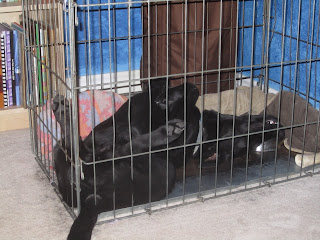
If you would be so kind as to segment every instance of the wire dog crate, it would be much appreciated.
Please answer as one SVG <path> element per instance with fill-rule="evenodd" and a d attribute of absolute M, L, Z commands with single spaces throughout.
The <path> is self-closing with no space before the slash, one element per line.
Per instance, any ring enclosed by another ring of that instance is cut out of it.
<path fill-rule="evenodd" d="M 160 0 L 140 1 L 103 0 L 91 1 L 23 0 L 23 13 L 26 42 L 26 61 L 31 130 L 32 148 L 39 164 L 58 192 L 52 152 L 55 147 L 61 148 L 71 166 L 70 186 L 72 190 L 72 206 L 66 208 L 74 218 L 80 211 L 80 183 L 87 177 L 82 168 L 93 167 L 93 178 L 96 185 L 96 172 L 102 163 L 121 161 L 124 157 L 115 157 L 108 159 L 99 159 L 93 154 L 90 164 L 79 158 L 79 139 L 84 138 L 92 132 L 92 149 L 99 143 L 95 141 L 95 126 L 114 115 L 122 104 L 141 92 L 150 90 L 152 82 L 159 78 L 169 79 L 172 87 L 182 84 L 186 88 L 186 82 L 194 83 L 199 90 L 200 128 L 200 141 L 178 147 L 185 149 L 198 146 L 200 155 L 187 162 L 184 157 L 183 166 L 177 169 L 175 186 L 171 192 L 167 189 L 165 197 L 155 202 L 150 201 L 137 207 L 133 203 L 121 209 L 114 208 L 101 216 L 101 222 L 146 212 L 150 213 L 161 209 L 254 188 L 319 173 L 319 157 L 318 153 L 320 84 L 317 78 L 319 73 L 318 62 L 320 11 L 320 0 L 208 1 L 203 0 L 183 1 Z M 203 140 L 203 109 L 218 111 L 217 130 L 218 134 L 221 114 L 232 115 L 231 136 Z M 64 110 L 70 108 L 68 115 L 62 116 L 70 127 L 60 128 L 52 112 L 52 100 L 58 93 L 68 100 L 63 102 Z M 267 116 L 271 114 L 277 119 L 275 128 L 271 130 L 263 129 L 259 132 L 249 132 L 252 115 L 262 115 L 263 127 L 268 120 Z M 219 141 L 232 140 L 229 159 L 225 169 L 219 165 Z M 234 152 L 236 139 L 247 135 L 247 148 L 240 166 Z M 248 113 L 248 130 L 241 136 L 236 135 L 236 115 Z M 202 154 L 205 145 L 215 142 L 215 161 L 204 161 Z M 262 134 L 261 143 L 254 153 L 249 151 L 250 135 Z M 275 136 L 271 150 L 264 142 L 265 134 L 273 131 Z M 70 131 L 71 140 L 70 149 L 66 149 L 66 142 L 61 139 Z M 285 130 L 285 147 L 278 136 Z M 151 163 L 153 152 L 151 148 L 146 153 Z M 170 153 L 171 147 L 164 150 Z M 138 155 L 130 154 L 131 159 Z M 128 113 L 128 122 L 132 116 Z M 146 116 L 151 121 L 152 115 Z M 256 110 L 258 104 L 261 111 Z"/>

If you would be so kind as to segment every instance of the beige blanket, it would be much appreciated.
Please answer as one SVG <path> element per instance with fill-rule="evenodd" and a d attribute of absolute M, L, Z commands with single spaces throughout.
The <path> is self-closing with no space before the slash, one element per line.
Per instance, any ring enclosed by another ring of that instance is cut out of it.
<path fill-rule="evenodd" d="M 252 89 L 252 102 L 251 115 L 258 115 L 264 110 L 265 106 L 272 102 L 276 96 L 275 94 L 271 94 L 265 95 L 257 86 Z M 249 112 L 250 102 L 250 88 L 241 86 L 237 88 L 236 114 L 238 116 L 242 115 Z M 221 106 L 220 113 L 223 114 L 234 115 L 234 90 L 229 90 L 221 92 Z M 219 96 L 217 92 L 213 94 L 205 94 L 203 98 L 204 100 L 204 108 L 202 109 L 209 110 L 213 110 L 218 111 L 219 107 L 219 101 L 218 103 Z M 196 104 L 196 105 L 201 111 L 202 97 L 200 96 Z M 266 100 L 266 105 L 265 104 Z"/>
<path fill-rule="evenodd" d="M 252 88 L 252 94 L 250 94 L 250 87 L 245 87 L 241 86 L 237 88 L 237 92 L 236 107 L 234 102 L 235 90 L 228 90 L 220 93 L 221 97 L 220 113 L 225 114 L 233 115 L 235 110 L 237 116 L 244 114 L 249 112 L 250 104 L 250 95 L 252 98 L 251 115 L 260 115 L 266 108 L 266 113 L 278 118 L 279 102 L 280 98 L 280 123 L 284 126 L 289 126 L 299 124 L 304 124 L 306 112 L 307 112 L 307 123 L 317 122 L 319 113 L 316 109 L 309 104 L 306 104 L 306 100 L 297 95 L 295 97 L 295 103 L 293 108 L 293 101 L 294 93 L 286 91 L 279 92 L 278 94 L 266 94 L 257 87 Z M 318 124 L 312 124 L 305 127 L 303 126 L 293 128 L 292 133 L 292 138 L 291 151 L 302 153 L 302 149 L 304 148 L 304 154 L 299 154 L 295 157 L 297 165 L 304 167 L 310 166 L 314 163 L 320 163 L 320 153 L 314 154 L 316 147 L 317 139 L 316 137 Z M 218 92 L 213 94 L 207 94 L 199 98 L 196 104 L 199 109 L 212 110 L 219 111 L 219 96 Z M 291 129 L 287 129 L 286 132 L 286 138 L 285 145 L 288 150 L 290 148 L 288 139 L 290 139 Z M 320 151 L 320 139 L 318 139 L 317 151 Z M 293 125 L 292 122 L 292 108 L 294 111 Z M 303 138 L 305 139 L 303 143 Z"/>

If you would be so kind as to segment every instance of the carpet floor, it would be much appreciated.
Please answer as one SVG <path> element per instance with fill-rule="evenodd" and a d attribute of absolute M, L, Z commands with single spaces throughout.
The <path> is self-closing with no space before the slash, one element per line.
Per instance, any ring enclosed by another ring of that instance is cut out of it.
<path fill-rule="evenodd" d="M 258 240 L 287 239 L 312 240 L 320 239 L 320 173 L 310 177 L 304 178 L 279 184 L 273 186 L 235 194 L 173 209 L 166 210 L 149 215 L 144 215 L 97 225 L 94 230 L 92 240 L 119 239 L 179 239 Z M 73 220 L 63 206 L 36 162 L 30 148 L 29 130 L 10 131 L 0 133 L 0 240 L 43 240 L 65 240 Z"/>

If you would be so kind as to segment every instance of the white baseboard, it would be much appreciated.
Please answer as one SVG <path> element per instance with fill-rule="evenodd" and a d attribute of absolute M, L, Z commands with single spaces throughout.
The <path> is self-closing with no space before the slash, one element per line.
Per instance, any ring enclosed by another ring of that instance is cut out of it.
<path fill-rule="evenodd" d="M 242 75 L 242 78 L 245 78 L 241 80 L 237 80 L 237 86 L 246 86 L 250 87 L 251 85 L 252 80 L 253 82 L 253 87 L 259 86 L 258 85 L 258 81 L 251 79 L 253 78 L 248 78 L 248 76 L 246 76 L 240 73 L 237 73 L 237 79 L 241 79 L 241 77 Z M 272 88 L 268 88 L 268 93 L 272 93 L 277 94 L 278 92 L 277 90 Z M 264 84 L 262 87 L 262 91 L 264 91 Z"/>
<path fill-rule="evenodd" d="M 85 91 L 91 89 L 109 89 L 113 88 L 116 93 L 120 94 L 124 94 L 129 93 L 130 88 L 132 93 L 133 92 L 141 91 L 140 80 L 140 70 L 134 70 L 130 71 L 131 75 L 130 82 L 129 79 L 129 71 L 124 71 L 122 72 L 101 74 L 88 76 L 80 76 L 79 79 L 80 92 Z"/>
<path fill-rule="evenodd" d="M 129 71 L 125 71 L 114 73 L 110 73 L 87 76 L 80 76 L 79 79 L 80 92 L 85 91 L 91 89 L 109 89 L 112 87 L 116 93 L 121 94 L 128 94 L 130 89 L 131 88 L 131 92 L 137 92 L 141 91 L 140 78 L 140 70 L 134 70 L 130 72 L 131 72 L 131 76 L 130 80 L 131 86 L 129 87 Z M 258 81 L 253 79 L 249 78 L 243 74 L 237 73 L 237 79 L 241 79 L 241 75 L 243 80 L 237 80 L 237 86 L 251 86 L 251 81 L 253 81 L 253 87 L 258 86 Z M 278 91 L 270 87 L 268 90 L 269 93 L 278 93 Z M 262 86 L 262 91 L 264 90 L 264 86 Z"/>

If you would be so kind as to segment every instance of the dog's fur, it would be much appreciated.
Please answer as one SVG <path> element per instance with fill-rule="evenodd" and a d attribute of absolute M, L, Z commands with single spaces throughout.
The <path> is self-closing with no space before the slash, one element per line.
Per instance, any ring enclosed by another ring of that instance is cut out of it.
<path fill-rule="evenodd" d="M 225 163 L 230 163 L 232 151 L 232 138 L 228 138 L 233 135 L 233 122 L 234 116 L 221 114 L 219 116 L 219 139 L 223 138 L 227 138 L 226 140 L 219 140 L 218 147 L 218 157 L 216 156 L 217 148 L 217 141 L 210 141 L 208 140 L 214 140 L 218 139 L 218 135 L 217 131 L 218 127 L 218 113 L 213 110 L 205 110 L 203 113 L 203 141 L 209 141 L 202 146 L 202 160 L 218 160 L 218 165 L 221 165 Z M 255 151 L 258 146 L 262 143 L 262 131 L 265 130 L 264 135 L 264 146 L 267 146 L 268 143 L 275 142 L 277 135 L 277 131 L 276 131 L 278 123 L 277 118 L 267 115 L 265 118 L 265 125 L 263 129 L 263 115 L 251 115 L 249 134 L 253 134 L 249 138 L 249 152 Z M 234 143 L 233 150 L 234 158 L 237 158 L 245 156 L 247 152 L 248 138 L 247 136 L 243 136 L 234 138 Z M 247 114 L 240 116 L 235 116 L 235 123 L 234 136 L 244 135 L 248 135 L 248 122 L 249 118 Z M 278 137 L 279 144 L 284 138 L 284 130 L 279 130 Z M 195 155 L 199 157 L 199 149 Z M 278 127 L 282 127 L 280 123 Z"/>
<path fill-rule="evenodd" d="M 196 143 L 199 130 L 200 111 L 195 106 L 199 93 L 194 85 L 189 83 L 166 90 L 167 84 L 165 79 L 152 81 L 150 92 L 146 91 L 135 95 L 120 108 L 114 115 L 114 121 L 110 118 L 96 126 L 91 134 L 83 140 L 79 139 L 79 156 L 87 164 L 93 163 L 93 154 L 96 161 L 118 157 L 125 157 L 114 161 L 104 161 L 94 165 L 83 164 L 84 179 L 80 181 L 80 191 L 81 212 L 72 225 L 68 238 L 70 240 L 90 239 L 98 214 L 102 212 L 146 203 L 163 199 L 174 188 L 176 170 L 192 157 L 194 147 L 186 147 L 184 152 L 183 144 Z M 56 145 L 54 149 L 54 161 L 59 190 L 65 202 L 70 206 L 76 206 L 76 202 L 72 200 L 71 195 L 75 199 L 75 191 L 71 191 L 70 183 L 71 179 L 71 166 L 60 146 Z M 62 144 L 71 158 L 70 131 L 69 105 L 68 101 L 56 95 L 52 108 L 56 117 L 62 128 L 66 129 Z M 217 111 L 203 111 L 203 141 L 217 139 Z M 233 122 L 233 116 L 220 114 L 219 137 L 225 137 L 232 136 Z M 232 140 L 219 141 L 219 164 L 225 162 L 231 158 L 231 148 Z M 244 156 L 247 149 L 247 137 L 235 138 L 234 145 L 234 157 Z M 235 117 L 235 135 L 247 134 L 248 116 Z M 203 144 L 202 155 L 204 160 L 216 155 L 216 142 Z M 262 116 L 251 116 L 250 132 L 263 131 L 263 120 Z M 148 153 L 130 158 L 131 153 L 135 154 L 155 150 L 166 150 L 167 142 L 170 147 L 182 146 L 168 152 L 168 162 L 167 158 L 167 151 L 161 151 L 151 154 L 151 162 Z M 250 137 L 249 150 L 253 149 L 261 143 L 261 133 Z M 275 118 L 267 116 L 265 130 L 277 128 Z M 275 137 L 276 131 L 264 133 L 265 142 Z M 130 112 L 130 123 L 132 140 L 130 143 L 128 112 Z M 284 137 L 283 131 L 279 131 L 279 140 Z M 166 111 L 168 115 L 168 130 L 166 122 Z M 94 172 L 95 174 L 96 188 L 94 188 Z M 93 149 L 93 136 L 94 138 L 94 152 Z M 186 105 L 186 114 L 184 111 Z"/>
<path fill-rule="evenodd" d="M 169 147 L 184 145 L 184 135 L 186 135 L 186 144 L 195 142 L 198 134 L 200 113 L 195 104 L 199 95 L 197 88 L 193 84 L 188 84 L 168 89 L 168 97 L 166 97 L 166 81 L 162 79 L 152 83 L 150 92 L 143 92 L 132 97 L 130 101 L 130 107 L 128 100 L 114 115 L 115 124 L 111 117 L 94 128 L 94 152 L 93 150 L 92 133 L 82 141 L 79 138 L 79 156 L 86 163 L 92 163 L 94 153 L 96 161 L 115 157 L 128 156 L 118 160 L 98 163 L 95 168 L 91 165 L 83 165 L 84 180 L 81 180 L 80 185 L 81 190 L 80 194 L 81 210 L 79 215 L 74 222 L 69 233 L 68 239 L 90 239 L 98 214 L 109 210 L 132 206 L 132 196 L 134 205 L 136 205 L 163 199 L 174 187 L 176 167 L 181 166 L 184 161 L 183 147 L 169 151 L 169 161 L 167 162 L 167 151 L 152 153 L 150 163 L 148 154 L 141 155 L 131 158 L 131 148 L 133 154 L 149 151 L 149 130 L 151 125 L 151 150 L 165 149 L 168 141 Z M 64 200 L 69 206 L 77 204 L 71 200 L 72 193 L 75 197 L 75 192 L 71 192 L 70 186 L 71 176 L 71 164 L 66 159 L 65 154 L 57 144 L 54 149 L 54 161 L 59 190 Z M 68 101 L 56 95 L 52 107 L 56 118 L 62 128 L 66 130 L 62 145 L 65 146 L 70 158 L 70 131 L 69 106 Z M 130 145 L 128 114 L 130 108 L 132 141 Z M 188 147 L 186 151 L 186 160 L 192 157 L 193 147 Z M 168 109 L 168 130 L 166 126 L 166 105 Z M 186 98 L 188 108 L 184 114 L 184 102 Z M 96 184 L 96 198 L 94 191 L 94 171 Z M 186 88 L 187 96 L 183 96 Z M 151 185 L 151 193 L 148 191 Z M 149 116 L 151 112 L 151 123 Z M 186 134 L 182 134 L 185 130 Z M 186 118 L 184 123 L 185 114 Z"/>

